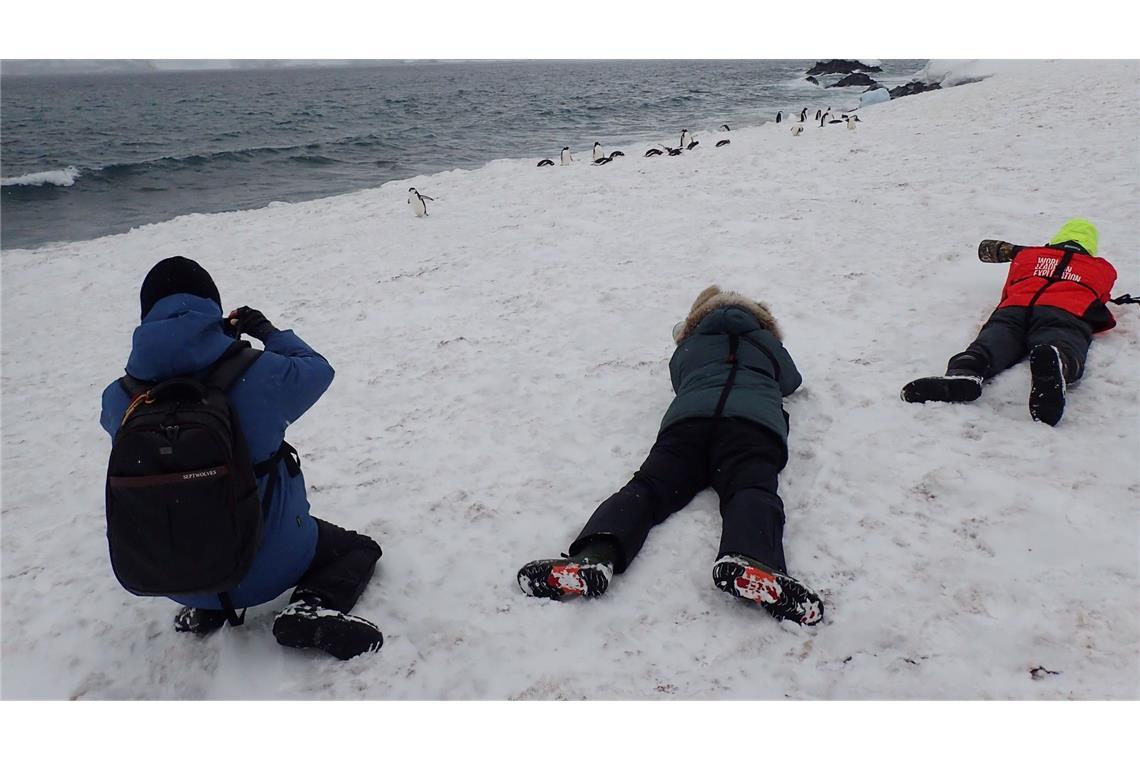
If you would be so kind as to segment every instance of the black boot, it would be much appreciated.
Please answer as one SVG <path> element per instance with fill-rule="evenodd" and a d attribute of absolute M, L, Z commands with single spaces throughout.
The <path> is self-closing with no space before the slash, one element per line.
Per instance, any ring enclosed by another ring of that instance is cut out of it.
<path fill-rule="evenodd" d="M 822 601 L 816 592 L 792 577 L 772 569 L 753 559 L 742 555 L 725 555 L 714 564 L 713 573 L 714 584 L 721 590 L 733 596 L 757 603 L 778 620 L 791 620 L 801 625 L 812 626 L 822 621 L 824 609 Z"/>
<path fill-rule="evenodd" d="M 614 540 L 606 535 L 591 540 L 576 554 L 559 559 L 536 560 L 529 563 L 519 570 L 517 580 L 521 590 L 528 595 L 541 598 L 562 599 L 568 596 L 596 597 L 605 593 L 608 588 L 620 550 Z"/>
<path fill-rule="evenodd" d="M 1066 387 L 1066 362 L 1058 349 L 1051 345 L 1039 344 L 1032 348 L 1029 356 L 1032 381 L 1028 403 L 1031 416 L 1034 420 L 1054 426 L 1059 422 L 1064 412 Z"/>
<path fill-rule="evenodd" d="M 280 645 L 297 648 L 319 648 L 343 661 L 365 653 L 378 651 L 383 643 L 382 633 L 374 624 L 362 618 L 324 607 L 318 596 L 295 592 L 289 605 L 277 615 L 272 628 L 273 634 Z"/>
<path fill-rule="evenodd" d="M 945 376 L 921 378 L 914 380 L 904 386 L 901 392 L 901 398 L 908 403 L 923 403 L 931 401 L 962 403 L 974 401 L 981 396 L 982 377 L 965 370 L 949 370 Z"/>
<path fill-rule="evenodd" d="M 219 630 L 225 624 L 227 617 L 225 612 L 220 610 L 201 609 L 184 606 L 176 614 L 174 621 L 174 629 L 178 632 L 189 633 L 204 636 Z"/>

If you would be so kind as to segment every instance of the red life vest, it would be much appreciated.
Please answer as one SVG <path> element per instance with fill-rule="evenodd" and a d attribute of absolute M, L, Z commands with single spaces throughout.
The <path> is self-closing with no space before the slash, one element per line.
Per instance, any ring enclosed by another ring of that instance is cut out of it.
<path fill-rule="evenodd" d="M 1042 246 L 1022 249 L 1012 261 L 998 308 L 1013 306 L 1050 306 L 1062 309 L 1089 322 L 1096 333 L 1112 328 L 1117 323 L 1104 304 L 1109 300 L 1117 274 L 1114 268 L 1108 261 L 1077 251 Z"/>

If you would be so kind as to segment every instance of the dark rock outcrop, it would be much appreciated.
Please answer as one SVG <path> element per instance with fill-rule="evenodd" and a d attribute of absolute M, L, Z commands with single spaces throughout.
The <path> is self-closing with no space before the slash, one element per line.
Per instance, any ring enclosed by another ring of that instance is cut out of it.
<path fill-rule="evenodd" d="M 857 86 L 864 87 L 877 87 L 878 83 L 872 78 L 864 73 L 853 73 L 844 77 L 838 81 L 828 86 L 829 88 Z"/>
<path fill-rule="evenodd" d="M 806 78 L 807 81 L 817 85 L 819 85 L 819 83 L 817 79 L 813 76 L 808 75 Z"/>
<path fill-rule="evenodd" d="M 940 84 L 936 83 L 932 84 L 925 83 L 917 80 L 915 80 L 903 85 L 899 86 L 889 90 L 892 99 L 934 90 L 942 89 Z"/>
<path fill-rule="evenodd" d="M 868 72 L 882 72 L 881 67 L 875 66 L 868 66 L 858 61 L 839 59 L 833 59 L 825 62 L 818 62 L 806 72 L 809 75 L 849 74 L 861 71 Z"/>

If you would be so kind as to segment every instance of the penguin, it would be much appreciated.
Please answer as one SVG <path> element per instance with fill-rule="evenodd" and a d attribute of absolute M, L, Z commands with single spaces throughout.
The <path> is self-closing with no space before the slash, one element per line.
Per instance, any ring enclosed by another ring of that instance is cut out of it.
<path fill-rule="evenodd" d="M 428 196 L 422 195 L 413 187 L 408 190 L 407 203 L 412 204 L 412 209 L 416 217 L 422 217 L 428 215 L 425 201 L 435 199 Z"/>
<path fill-rule="evenodd" d="M 626 155 L 622 152 L 620 151 L 614 151 L 608 156 L 611 160 L 616 157 L 623 157 Z"/>
<path fill-rule="evenodd" d="M 849 118 L 846 122 L 848 130 L 855 130 L 856 120 L 850 119 Z"/>
<path fill-rule="evenodd" d="M 537 167 L 553 166 L 554 164 L 552 160 L 548 159 L 544 159 L 537 163 Z"/>
<path fill-rule="evenodd" d="M 613 159 L 604 155 L 591 162 L 595 165 L 603 165 L 608 163 L 612 161 Z"/>
<path fill-rule="evenodd" d="M 722 132 L 723 131 L 731 131 L 729 125 L 727 124 L 722 124 L 720 128 Z"/>
<path fill-rule="evenodd" d="M 605 156 L 605 154 L 601 147 L 600 143 L 596 141 L 593 147 L 593 153 L 592 157 L 596 162 L 596 160 Z"/>
<path fill-rule="evenodd" d="M 829 118 L 830 114 L 830 107 L 828 107 L 821 117 L 822 119 L 826 120 Z"/>
<path fill-rule="evenodd" d="M 776 123 L 778 124 L 782 122 L 782 111 L 778 111 L 776 117 Z"/>
<path fill-rule="evenodd" d="M 663 155 L 663 151 L 656 148 L 650 148 L 645 152 L 644 157 L 651 157 Z"/>
<path fill-rule="evenodd" d="M 561 152 L 561 165 L 565 166 L 572 162 L 573 158 L 569 147 L 564 147 Z"/>
<path fill-rule="evenodd" d="M 827 121 L 827 123 L 832 124 L 842 124 L 843 122 L 842 120 L 836 119 L 832 119 Z"/>
<path fill-rule="evenodd" d="M 799 121 L 802 123 L 806 121 L 806 116 L 807 110 L 806 106 L 800 113 L 799 117 Z"/>
<path fill-rule="evenodd" d="M 715 147 L 719 148 L 730 144 L 731 141 L 728 139 L 722 139 L 715 144 Z"/>
<path fill-rule="evenodd" d="M 803 125 L 795 125 L 791 131 L 793 136 L 799 136 L 803 131 Z"/>
<path fill-rule="evenodd" d="M 672 148 L 664 145 L 660 146 L 671 156 L 677 156 L 682 154 L 682 148 Z"/>
<path fill-rule="evenodd" d="M 681 133 L 680 144 L 680 148 L 686 148 L 688 144 L 692 138 L 690 137 L 687 129 L 683 129 Z"/>
<path fill-rule="evenodd" d="M 821 119 L 822 114 L 822 110 L 818 108 L 815 117 L 816 122 L 817 121 Z"/>
<path fill-rule="evenodd" d="M 695 140 L 691 140 L 686 147 L 686 150 L 691 150 L 699 145 L 699 141 Z"/>

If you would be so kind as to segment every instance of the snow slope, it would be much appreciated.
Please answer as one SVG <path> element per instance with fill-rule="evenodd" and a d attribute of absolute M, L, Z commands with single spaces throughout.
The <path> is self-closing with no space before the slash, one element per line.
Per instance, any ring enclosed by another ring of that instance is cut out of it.
<path fill-rule="evenodd" d="M 1080 699 L 1140 697 L 1140 361 L 1140 309 L 1116 308 L 1120 326 L 1095 341 L 1086 372 L 1058 429 L 1031 422 L 1026 409 L 1028 369 L 1018 366 L 996 379 L 973 406 L 905 405 L 897 394 L 907 379 L 941 371 L 948 356 L 965 347 L 996 301 L 1006 269 L 976 261 L 980 238 L 1042 242 L 1070 215 L 1088 215 L 1101 227 L 1101 252 L 1120 270 L 1118 293 L 1140 289 L 1140 139 L 1137 62 L 1051 62 L 1000 73 L 979 83 L 877 105 L 856 131 L 810 125 L 800 138 L 773 124 L 730 133 L 731 146 L 713 149 L 718 134 L 697 134 L 701 147 L 678 158 L 643 159 L 644 145 L 618 146 L 627 156 L 594 168 L 583 144 L 572 167 L 534 168 L 535 160 L 492 161 L 481 169 L 417 177 L 341 197 L 228 214 L 189 216 L 105 239 L 3 254 L 2 688 L 5 698 L 911 698 Z M 332 389 L 289 433 L 302 455 L 315 515 L 375 535 L 386 552 L 358 609 L 387 634 L 382 653 L 346 663 L 277 647 L 268 631 L 277 604 L 251 610 L 246 625 L 200 640 L 171 632 L 172 602 L 130 597 L 113 581 L 103 535 L 102 480 L 109 443 L 97 422 L 100 390 L 121 371 L 137 319 L 137 288 L 151 263 L 175 253 L 195 257 L 214 273 L 227 307 L 249 303 L 311 342 L 338 370 Z M 708 491 L 652 533 L 641 555 L 605 598 L 563 604 L 526 599 L 515 585 L 515 570 L 528 560 L 562 552 L 595 506 L 625 481 L 645 456 L 669 399 L 670 330 L 700 289 L 712 282 L 765 299 L 780 320 L 806 383 L 790 400 L 792 456 L 781 483 L 790 569 L 824 593 L 826 624 L 804 631 L 716 591 L 710 579 L 720 524 L 714 496 Z M 415 219 L 404 201 L 408 185 L 436 198 L 427 219 Z"/>

